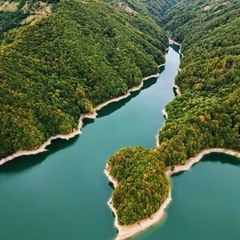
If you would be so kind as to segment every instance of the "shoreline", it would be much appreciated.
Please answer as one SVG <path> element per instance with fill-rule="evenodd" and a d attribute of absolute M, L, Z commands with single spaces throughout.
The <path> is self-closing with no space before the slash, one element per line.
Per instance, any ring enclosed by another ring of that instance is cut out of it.
<path fill-rule="evenodd" d="M 163 125 L 158 132 L 157 132 L 155 136 L 156 142 L 156 148 L 160 147 L 159 146 L 159 142 L 158 139 L 159 133 L 163 128 L 165 124 L 166 121 L 164 121 L 164 124 Z M 173 88 L 177 89 L 176 90 L 177 96 L 180 96 L 181 94 L 181 92 L 179 86 L 175 83 L 175 79 L 174 78 Z M 164 119 L 165 117 L 165 120 L 168 118 L 168 114 L 166 110 L 166 108 L 164 108 L 163 110 L 162 108 L 162 112 Z M 182 45 L 180 44 L 175 42 L 175 41 L 169 38 L 169 44 L 174 44 L 176 43 L 178 45 Z M 180 50 L 179 48 L 179 53 L 181 56 Z M 180 69 L 179 67 L 178 71 L 178 73 Z"/>
<path fill-rule="evenodd" d="M 176 90 L 177 96 L 181 96 L 181 92 L 179 86 L 174 82 L 173 88 L 177 89 Z"/>
<path fill-rule="evenodd" d="M 169 39 L 169 44 L 179 45 L 180 47 L 181 44 L 177 42 L 170 38 Z"/>
<path fill-rule="evenodd" d="M 134 236 L 156 224 L 164 217 L 165 211 L 169 205 L 172 199 L 171 196 L 171 185 L 169 185 L 169 191 L 168 196 L 160 207 L 156 212 L 152 214 L 150 218 L 143 219 L 136 223 L 129 225 L 124 226 L 120 226 L 118 222 L 117 210 L 113 206 L 112 195 L 108 202 L 108 205 L 112 212 L 114 213 L 115 217 L 114 221 L 114 225 L 118 231 L 118 233 L 115 239 L 118 240 L 122 240 L 130 238 Z M 208 149 L 205 149 L 201 151 L 193 157 L 192 157 L 183 165 L 178 165 L 174 166 L 174 171 L 169 167 L 165 173 L 170 182 L 171 176 L 179 172 L 186 171 L 190 169 L 194 164 L 198 162 L 202 159 L 204 155 L 215 152 L 219 153 L 223 153 L 239 157 L 240 159 L 240 152 L 234 150 L 221 148 L 212 148 Z M 104 172 L 109 181 L 113 184 L 115 189 L 118 186 L 118 182 L 111 176 L 108 170 L 108 163 L 104 171 Z M 176 90 L 177 95 L 182 95 L 179 86 L 174 82 L 173 86 Z M 158 132 L 155 137 L 156 139 L 156 145 L 155 149 L 159 147 L 158 136 Z M 166 119 L 168 114 L 165 108 L 161 111 Z M 169 43 L 172 44 L 180 45 L 180 44 L 169 38 Z M 183 56 L 180 48 L 179 53 L 182 58 Z M 179 73 L 182 69 L 178 69 Z M 163 127 L 159 130 L 161 131 Z"/>
<path fill-rule="evenodd" d="M 163 109 L 162 110 L 163 118 L 165 118 L 165 120 L 163 124 L 163 125 L 156 134 L 155 137 L 156 143 L 156 147 L 154 149 L 158 148 L 160 145 L 159 144 L 158 135 L 159 137 L 159 132 L 162 131 L 162 130 L 165 125 L 166 121 L 168 117 L 168 114 L 165 108 Z"/>
<path fill-rule="evenodd" d="M 46 147 L 51 144 L 52 141 L 58 139 L 63 139 L 68 140 L 73 137 L 77 135 L 81 134 L 81 130 L 83 125 L 83 120 L 86 118 L 90 119 L 94 119 L 98 116 L 96 112 L 107 105 L 113 102 L 116 102 L 128 97 L 131 93 L 132 92 L 136 91 L 142 88 L 144 81 L 148 80 L 151 78 L 155 77 L 159 77 L 160 73 L 156 73 L 158 74 L 153 74 L 149 76 L 143 78 L 138 86 L 133 87 L 129 89 L 128 90 L 126 94 L 109 100 L 95 107 L 93 113 L 88 113 L 80 115 L 78 124 L 78 128 L 72 131 L 71 133 L 67 134 L 59 134 L 51 137 L 40 146 L 36 149 L 32 150 L 26 150 L 18 151 L 4 158 L 0 159 L 0 166 L 9 161 L 21 156 L 32 155 L 47 151 Z M 166 65 L 164 63 L 160 65 L 157 67 L 159 68 Z"/>
<path fill-rule="evenodd" d="M 183 53 L 181 51 L 181 43 L 179 43 L 170 38 L 169 39 L 169 44 L 171 45 L 175 45 L 180 46 L 179 53 L 181 57 L 183 57 Z"/>
<path fill-rule="evenodd" d="M 162 108 L 162 112 L 164 119 L 165 117 L 165 121 L 168 117 L 168 114 L 165 108 L 163 110 Z"/>
<path fill-rule="evenodd" d="M 156 148 L 160 147 L 159 146 L 159 142 L 158 139 L 159 133 L 163 128 L 165 124 L 166 121 L 165 121 L 163 125 L 160 129 L 155 136 L 156 142 Z M 181 92 L 179 87 L 174 81 L 173 88 L 177 89 L 176 90 L 177 96 L 180 96 L 181 94 Z M 164 118 L 166 119 L 164 120 L 167 120 L 168 116 L 168 114 L 166 110 L 166 108 L 164 108 L 163 110 L 162 108 L 162 113 Z"/>
<path fill-rule="evenodd" d="M 152 214 L 153 215 L 149 218 L 141 220 L 137 223 L 125 226 L 119 226 L 118 221 L 117 212 L 112 203 L 112 196 L 108 202 L 108 205 L 115 216 L 114 225 L 117 229 L 118 233 L 115 240 L 122 240 L 127 239 L 134 236 L 156 224 L 161 220 L 165 213 L 165 211 L 169 205 L 172 199 L 171 196 L 171 185 L 170 187 L 168 196 L 160 207 L 158 211 Z M 194 164 L 198 162 L 206 155 L 212 153 L 222 153 L 231 155 L 240 158 L 240 152 L 231 149 L 217 148 L 212 148 L 208 149 L 201 150 L 196 156 L 192 157 L 183 165 L 176 165 L 173 171 L 169 169 L 164 173 L 170 181 L 170 177 L 176 173 L 189 170 Z M 115 188 L 117 187 L 118 183 L 108 172 L 107 165 L 104 172 L 110 182 L 112 182 Z"/>

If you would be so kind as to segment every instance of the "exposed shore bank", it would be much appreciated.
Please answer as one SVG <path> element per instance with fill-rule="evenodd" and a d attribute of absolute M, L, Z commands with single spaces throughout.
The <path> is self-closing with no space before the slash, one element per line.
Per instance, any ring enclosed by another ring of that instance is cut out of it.
<path fill-rule="evenodd" d="M 182 57 L 183 57 L 183 53 L 181 51 L 181 43 L 177 42 L 170 38 L 169 39 L 169 44 L 171 45 L 175 45 L 180 46 L 179 53 L 181 56 Z M 182 70 L 180 69 L 179 69 L 180 71 Z"/>
<path fill-rule="evenodd" d="M 85 118 L 94 119 L 96 118 L 97 114 L 96 112 L 102 108 L 110 103 L 119 101 L 127 97 L 133 92 L 138 90 L 142 88 L 144 81 L 154 77 L 157 77 L 161 74 L 157 73 L 143 78 L 138 86 L 129 89 L 126 94 L 109 100 L 101 104 L 94 108 L 94 112 L 92 114 L 86 113 L 88 114 L 82 114 L 79 119 L 78 128 L 68 134 L 60 134 L 51 137 L 38 148 L 34 150 L 28 150 L 18 151 L 4 158 L 0 159 L 0 165 L 1 165 L 18 157 L 26 155 L 32 155 L 40 153 L 46 151 L 46 147 L 51 144 L 52 140 L 61 139 L 69 140 L 71 138 L 81 133 L 81 129 L 83 125 L 83 121 Z M 165 66 L 165 62 L 164 64 L 159 65 L 159 67 Z"/>
<path fill-rule="evenodd" d="M 180 89 L 178 85 L 177 86 L 175 82 L 173 86 L 176 90 L 177 95 L 179 95 L 180 97 L 181 93 Z"/>
<path fill-rule="evenodd" d="M 169 39 L 169 44 L 172 44 L 180 46 L 182 44 L 180 43 L 179 43 L 170 38 Z"/>
<path fill-rule="evenodd" d="M 161 127 L 155 136 L 156 142 L 156 148 L 160 147 L 159 146 L 159 138 L 158 140 L 159 133 L 163 128 L 168 117 L 168 114 L 165 108 L 161 110 L 163 111 L 162 112 L 163 116 L 165 119 L 163 126 Z"/>
<path fill-rule="evenodd" d="M 137 223 L 125 226 L 123 226 L 119 225 L 118 221 L 117 212 L 112 203 L 112 197 L 108 202 L 108 204 L 115 216 L 114 226 L 118 229 L 118 234 L 116 238 L 114 239 L 119 240 L 127 239 L 136 235 L 150 227 L 156 224 L 161 220 L 164 215 L 166 209 L 170 203 L 172 199 L 171 196 L 171 187 L 169 190 L 169 194 L 168 196 L 157 212 L 154 213 L 150 218 L 144 219 L 140 221 Z M 204 155 L 206 155 L 210 153 L 223 153 L 238 157 L 240 158 L 240 152 L 231 149 L 215 148 L 211 148 L 209 149 L 205 149 L 200 152 L 195 156 L 189 159 L 186 164 L 182 165 L 179 165 L 175 166 L 174 170 L 167 169 L 166 174 L 169 180 L 171 176 L 179 172 L 186 171 L 190 169 L 194 164 L 198 162 L 202 159 Z M 108 167 L 107 165 L 104 171 L 110 182 L 112 182 L 115 188 L 117 187 L 118 183 L 109 173 L 108 171 Z"/>
<path fill-rule="evenodd" d="M 151 217 L 142 220 L 137 223 L 125 226 L 119 225 L 118 221 L 117 210 L 113 207 L 112 196 L 108 202 L 108 204 L 115 216 L 114 225 L 117 229 L 118 233 L 115 240 L 121 240 L 130 238 L 136 235 L 150 227 L 156 224 L 161 220 L 164 215 L 166 209 L 171 201 L 171 188 L 170 186 L 168 196 L 163 203 L 157 212 L 155 212 Z M 183 165 L 175 166 L 174 171 L 169 168 L 166 172 L 166 175 L 170 181 L 171 176 L 179 172 L 189 170 L 193 165 L 201 160 L 204 155 L 215 152 L 224 153 L 231 155 L 236 156 L 240 158 L 240 152 L 235 151 L 230 149 L 216 148 L 212 148 L 210 149 L 206 149 L 201 151 L 195 156 L 191 158 Z M 108 164 L 104 172 L 108 179 L 114 186 L 115 188 L 118 186 L 118 182 L 111 176 L 108 170 Z M 176 84 L 175 81 L 173 86 L 176 90 L 177 95 L 181 95 L 180 88 Z M 168 116 L 166 109 L 161 110 L 166 119 Z M 156 136 L 156 148 L 159 147 L 158 134 Z M 172 44 L 181 45 L 170 39 L 169 38 L 169 43 Z M 160 130 L 161 131 L 162 127 Z"/>
<path fill-rule="evenodd" d="M 165 119 L 169 118 L 168 117 L 168 114 L 165 108 L 163 110 L 162 108 L 162 113 Z"/>
<path fill-rule="evenodd" d="M 118 221 L 117 210 L 113 207 L 112 196 L 108 202 L 108 204 L 115 216 L 114 226 L 118 229 L 118 233 L 115 239 L 117 240 L 121 240 L 130 238 L 136 235 L 150 227 L 156 224 L 161 220 L 164 215 L 166 209 L 171 201 L 171 188 L 170 186 L 168 196 L 163 203 L 157 212 L 153 213 L 151 217 L 142 220 L 134 224 L 123 226 L 119 225 Z M 176 165 L 172 171 L 170 168 L 165 172 L 169 180 L 171 176 L 179 172 L 186 171 L 190 169 L 193 165 L 201 160 L 204 155 L 215 152 L 220 153 L 224 153 L 235 156 L 240 158 L 240 152 L 231 149 L 215 148 L 206 149 L 201 151 L 195 156 L 191 158 L 183 165 Z M 104 169 L 105 174 L 110 182 L 112 182 L 115 188 L 118 186 L 118 182 L 111 176 L 108 170 L 109 170 L 107 165 L 105 171 Z M 180 89 L 175 82 L 173 86 L 176 90 L 177 95 L 181 95 Z M 166 109 L 161 110 L 166 119 L 168 116 Z M 181 45 L 173 40 L 169 39 L 169 43 L 172 44 Z M 159 146 L 158 137 L 158 133 L 156 136 L 156 148 L 160 147 Z M 178 69 L 179 73 L 182 69 Z M 181 56 L 184 55 L 180 52 Z"/>

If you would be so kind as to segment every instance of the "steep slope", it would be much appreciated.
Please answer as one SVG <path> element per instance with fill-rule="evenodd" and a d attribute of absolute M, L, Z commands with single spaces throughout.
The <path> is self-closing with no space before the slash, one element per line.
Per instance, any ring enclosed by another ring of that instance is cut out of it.
<path fill-rule="evenodd" d="M 22 14 L 23 18 L 17 20 L 15 25 L 5 30 L 0 47 L 0 93 L 1 97 L 0 116 L 1 135 L 0 140 L 0 157 L 4 157 L 17 151 L 37 148 L 51 136 L 58 134 L 66 134 L 77 128 L 80 113 L 92 112 L 93 107 L 109 99 L 125 94 L 128 89 L 139 84 L 142 78 L 158 71 L 158 64 L 163 63 L 167 39 L 166 35 L 152 19 L 139 14 L 133 15 L 115 9 L 102 1 L 63 0 L 59 3 L 53 3 L 53 10 L 39 19 L 32 21 L 24 21 L 29 13 L 36 14 L 41 10 L 34 7 L 34 13 L 30 10 L 24 15 L 23 11 L 24 1 L 16 1 L 16 14 Z M 40 2 L 35 2 L 33 6 L 47 6 Z M 4 9 L 5 14 L 9 10 Z"/>
<path fill-rule="evenodd" d="M 182 2 L 170 9 L 163 21 L 166 23 L 165 27 L 175 39 L 182 42 L 182 49 L 184 56 L 181 62 L 181 69 L 175 83 L 180 87 L 181 95 L 177 96 L 166 108 L 168 112 L 168 117 L 163 129 L 159 132 L 159 146 L 156 150 L 149 150 L 158 155 L 158 165 L 155 161 L 155 169 L 161 172 L 160 176 L 164 176 L 165 166 L 174 169 L 174 165 L 185 164 L 187 160 L 206 148 L 226 148 L 240 151 L 240 68 L 240 5 L 239 1 L 202 1 L 191 0 Z M 113 194 L 113 205 L 117 211 L 119 223 L 123 225 L 136 222 L 152 214 L 166 195 L 166 181 L 164 177 L 158 179 L 153 177 L 147 184 L 148 191 L 143 192 L 138 183 L 145 185 L 145 176 L 151 175 L 152 169 L 142 168 L 144 159 L 149 159 L 149 152 L 144 153 L 141 149 L 127 148 L 118 152 L 108 160 L 108 172 L 120 182 Z M 128 165 L 129 155 L 134 151 L 134 164 Z M 157 193 L 160 197 L 158 203 L 154 202 Z M 126 177 L 122 169 L 123 165 L 128 174 Z M 151 188 L 155 185 L 159 185 L 158 189 Z M 146 202 L 150 203 L 150 207 L 146 207 Z M 122 196 L 120 203 L 118 196 Z"/>
<path fill-rule="evenodd" d="M 160 150 L 167 143 L 169 149 L 173 148 L 181 142 L 182 154 L 180 158 L 176 151 L 175 156 L 171 159 L 165 157 L 165 162 L 169 165 L 179 163 L 183 163 L 189 158 L 205 148 L 218 147 L 229 148 L 240 150 L 239 144 L 240 140 L 239 132 L 240 130 L 240 102 L 239 98 L 240 88 L 240 39 L 239 41 L 240 31 L 239 27 L 240 21 L 240 1 L 234 1 L 229 2 L 221 1 L 213 1 L 194 1 L 190 4 L 185 2 L 187 12 L 189 8 L 196 13 L 196 17 L 186 22 L 182 16 L 186 13 L 182 11 L 182 3 L 180 8 L 176 7 L 173 12 L 171 10 L 167 17 L 175 16 L 175 11 L 179 11 L 180 18 L 183 20 L 180 28 L 175 28 L 172 21 L 165 26 L 170 28 L 177 40 L 182 40 L 183 35 L 182 49 L 184 56 L 181 62 L 181 70 L 176 79 L 176 83 L 181 89 L 182 95 L 177 97 L 174 101 L 167 106 L 169 117 L 163 130 L 159 134 Z"/>
<path fill-rule="evenodd" d="M 123 0 L 121 1 L 117 0 L 104 0 L 107 2 L 118 8 L 126 11 L 132 14 L 137 13 L 139 13 L 143 15 L 150 15 L 157 23 L 161 23 L 161 20 L 163 16 L 166 11 L 177 3 L 181 1 L 179 0 L 171 0 L 165 1 L 167 0 Z"/>
<path fill-rule="evenodd" d="M 46 0 L 41 1 L 35 0 L 28 1 L 22 0 L 5 0 L 0 3 L 0 40 L 2 40 L 4 36 L 4 33 L 12 29 L 21 27 L 21 26 L 29 24 L 33 24 L 38 20 L 39 20 L 53 12 L 58 1 L 56 0 L 50 0 L 46 1 Z"/>

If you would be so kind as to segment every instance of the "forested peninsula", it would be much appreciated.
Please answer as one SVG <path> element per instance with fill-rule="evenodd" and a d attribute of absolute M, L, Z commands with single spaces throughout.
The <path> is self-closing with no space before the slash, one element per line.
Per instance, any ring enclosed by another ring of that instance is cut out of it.
<path fill-rule="evenodd" d="M 166 106 L 168 117 L 164 126 L 158 134 L 158 148 L 145 150 L 140 147 L 122 149 L 109 158 L 106 170 L 108 174 L 116 180 L 117 186 L 114 190 L 111 203 L 118 217 L 118 224 L 123 226 L 137 223 L 141 220 L 151 218 L 156 211 L 167 198 L 170 190 L 166 172 L 173 172 L 176 166 L 183 165 L 196 156 L 213 151 L 226 152 L 228 148 L 234 150 L 227 152 L 240 156 L 240 77 L 240 28 L 240 1 L 207 1 L 188 0 L 180 2 L 168 10 L 160 20 L 170 37 L 181 44 L 181 51 L 184 56 L 181 61 L 179 73 L 175 80 L 176 85 L 181 91 L 181 95 L 176 96 L 174 100 Z M 198 161 L 202 158 L 197 157 Z"/>
<path fill-rule="evenodd" d="M 37 1 L 11 0 L 2 2 L 0 6 L 0 18 L 1 22 L 0 35 L 0 93 L 1 97 L 0 114 L 0 159 L 20 151 L 37 149 L 52 136 L 63 134 L 68 134 L 78 128 L 80 114 L 93 112 L 94 107 L 110 99 L 126 94 L 129 89 L 140 84 L 142 78 L 158 72 L 158 65 L 164 63 L 164 55 L 168 42 L 166 34 L 148 14 L 140 14 L 121 7 L 117 8 L 106 2 L 94 0 L 90 1 L 73 0 L 49 1 Z"/>

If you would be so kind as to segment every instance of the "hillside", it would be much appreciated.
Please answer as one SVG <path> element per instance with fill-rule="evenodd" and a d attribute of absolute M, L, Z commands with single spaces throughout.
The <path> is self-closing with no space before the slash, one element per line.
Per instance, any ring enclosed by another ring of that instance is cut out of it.
<path fill-rule="evenodd" d="M 18 151 L 36 149 L 50 137 L 59 134 L 67 134 L 77 128 L 79 116 L 83 113 L 92 112 L 94 107 L 107 100 L 125 94 L 128 89 L 139 84 L 142 78 L 158 71 L 158 65 L 164 62 L 164 56 L 167 45 L 167 38 L 165 33 L 150 17 L 119 10 L 102 1 L 94 1 L 69 0 L 43 2 L 35 1 L 4 1 L 0 7 L 1 26 L 0 61 L 0 93 L 1 97 L 0 114 L 0 158 L 4 157 Z"/>
<path fill-rule="evenodd" d="M 158 163 L 153 167 L 162 173 L 158 175 L 163 177 L 166 166 L 174 169 L 174 165 L 184 164 L 189 158 L 194 156 L 202 150 L 208 148 L 226 148 L 240 151 L 240 53 L 240 28 L 240 1 L 200 1 L 190 0 L 181 2 L 168 11 L 162 20 L 165 24 L 165 28 L 175 40 L 182 42 L 182 51 L 184 55 L 181 61 L 181 69 L 176 79 L 176 83 L 180 88 L 181 94 L 166 106 L 168 117 L 164 126 L 159 135 L 159 146 L 156 150 L 150 150 L 145 153 L 138 149 L 127 148 L 118 152 L 108 160 L 108 172 L 120 182 L 113 194 L 113 205 L 117 210 L 119 223 L 124 225 L 133 223 L 151 215 L 163 200 L 167 187 L 165 178 L 158 179 L 153 177 L 146 184 L 146 177 L 154 170 L 142 167 L 145 159 L 149 159 L 149 151 L 158 156 Z M 126 163 L 132 151 L 136 152 L 134 156 L 134 168 Z M 146 186 L 147 190 L 143 192 L 139 185 Z M 159 202 L 154 201 L 158 193 Z M 119 196 L 127 196 L 121 198 L 123 202 L 119 202 Z M 166 187 L 152 188 L 157 185 Z M 138 153 L 142 157 L 135 157 Z M 146 207 L 146 201 L 150 205 Z M 124 178 L 126 172 L 129 174 Z"/>
<path fill-rule="evenodd" d="M 172 21 L 165 25 L 171 30 L 176 40 L 181 41 L 183 35 L 182 50 L 184 54 L 180 66 L 181 70 L 175 81 L 183 93 L 167 106 L 169 117 L 163 130 L 159 135 L 160 150 L 166 142 L 169 149 L 175 145 L 181 146 L 182 157 L 177 156 L 164 161 L 169 165 L 183 163 L 190 157 L 193 156 L 201 150 L 206 148 L 217 147 L 229 148 L 240 150 L 239 146 L 240 138 L 239 134 L 240 128 L 240 102 L 239 98 L 240 88 L 240 42 L 238 37 L 240 34 L 239 23 L 240 25 L 240 5 L 239 1 L 226 2 L 222 1 L 193 2 L 193 4 L 183 3 L 168 13 L 166 19 L 176 16 L 175 11 L 180 11 L 180 16 L 175 19 L 181 18 L 183 22 L 177 30 Z M 186 22 L 182 16 L 187 14 L 182 11 L 183 7 L 188 14 L 190 8 L 196 13 L 196 17 Z M 185 4 L 185 8 L 181 5 Z"/>
<path fill-rule="evenodd" d="M 117 211 L 119 223 L 123 225 L 133 223 L 150 216 L 156 211 L 168 195 L 169 185 L 165 172 L 170 166 L 173 170 L 175 165 L 184 164 L 190 158 L 206 148 L 226 148 L 240 151 L 240 40 L 240 5 L 239 1 L 209 0 L 203 1 L 197 0 L 173 1 L 129 0 L 118 1 L 84 0 L 38 1 L 11 0 L 0 3 L 0 120 L 0 159 L 18 151 L 36 149 L 50 137 L 59 134 L 68 134 L 77 128 L 80 114 L 91 113 L 95 106 L 108 100 L 125 94 L 128 89 L 139 84 L 142 78 L 158 71 L 158 65 L 164 62 L 164 54 L 168 44 L 166 31 L 175 40 L 182 43 L 181 49 L 184 55 L 176 81 L 182 93 L 166 106 L 168 118 L 158 137 L 159 145 L 157 149 L 146 150 L 141 147 L 121 149 L 108 160 L 108 171 L 119 183 L 113 194 L 113 204 Z M 159 23 L 163 24 L 166 32 L 159 27 Z"/>
<path fill-rule="evenodd" d="M 162 18 L 167 10 L 173 6 L 177 3 L 181 1 L 179 0 L 167 0 L 169 1 L 163 0 L 121 0 L 123 1 L 115 0 L 104 0 L 107 2 L 120 9 L 128 12 L 132 14 L 137 13 L 139 13 L 144 16 L 149 15 L 159 24 L 161 23 Z"/>

